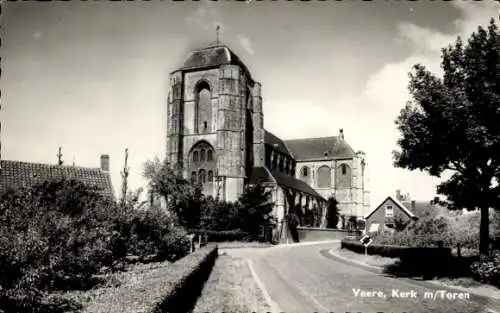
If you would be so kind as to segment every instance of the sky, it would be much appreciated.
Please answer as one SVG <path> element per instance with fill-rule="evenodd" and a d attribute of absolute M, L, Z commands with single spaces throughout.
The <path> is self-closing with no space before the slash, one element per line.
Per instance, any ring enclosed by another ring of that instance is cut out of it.
<path fill-rule="evenodd" d="M 414 64 L 421 63 L 440 75 L 440 49 L 455 41 L 457 36 L 467 37 L 481 25 L 486 26 L 492 17 L 498 18 L 499 6 L 496 2 L 403 1 L 247 2 L 216 2 L 210 1 L 166 2 L 4 2 L 1 23 L 2 46 L 0 50 L 2 73 L 0 83 L 2 99 L 1 123 L 2 159 L 57 164 L 56 154 L 61 145 L 65 163 L 98 168 L 101 154 L 110 154 L 112 180 L 116 191 L 120 190 L 125 147 L 129 149 L 129 186 L 134 189 L 146 185 L 141 172 L 147 159 L 165 158 L 166 101 L 168 89 L 168 74 L 181 66 L 189 52 L 216 40 L 216 26 L 221 25 L 220 37 L 247 65 L 254 79 L 262 84 L 265 128 L 283 139 L 336 136 L 342 127 L 346 139 L 354 149 L 364 151 L 367 155 L 372 207 L 399 188 L 416 200 L 432 200 L 439 180 L 421 172 L 393 168 L 392 154 L 399 136 L 394 122 L 408 99 L 408 72 Z"/>

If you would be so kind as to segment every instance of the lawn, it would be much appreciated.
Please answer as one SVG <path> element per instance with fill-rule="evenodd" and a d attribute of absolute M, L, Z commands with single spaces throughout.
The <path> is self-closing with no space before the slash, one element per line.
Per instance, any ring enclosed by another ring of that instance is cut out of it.
<path fill-rule="evenodd" d="M 218 257 L 210 277 L 205 286 L 193 312 L 197 313 L 210 312 L 268 312 L 272 309 L 267 302 L 261 290 L 254 279 L 247 263 L 244 259 L 234 257 L 222 254 Z"/>
<path fill-rule="evenodd" d="M 110 303 L 127 299 L 119 305 L 118 312 L 139 311 L 142 303 L 148 303 L 148 301 L 143 301 L 145 296 L 156 298 L 162 296 L 157 294 L 157 291 L 162 289 L 163 285 L 170 282 L 164 278 L 168 275 L 171 263 L 166 261 L 157 263 L 145 264 L 139 264 L 130 266 L 126 272 L 116 273 L 101 276 L 106 283 L 87 291 L 74 291 L 63 294 L 63 297 L 74 300 L 82 304 L 84 308 L 83 312 L 96 312 L 110 313 L 107 308 Z M 128 296 L 122 297 L 125 292 Z"/>

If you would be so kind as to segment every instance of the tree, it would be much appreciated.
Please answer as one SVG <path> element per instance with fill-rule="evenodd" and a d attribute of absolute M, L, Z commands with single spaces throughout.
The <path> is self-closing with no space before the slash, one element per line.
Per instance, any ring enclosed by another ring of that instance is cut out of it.
<path fill-rule="evenodd" d="M 178 217 L 181 224 L 188 228 L 197 228 L 200 222 L 201 208 L 201 204 L 203 200 L 202 190 L 200 185 L 192 185 L 189 181 L 182 177 L 180 170 L 172 168 L 168 162 L 162 162 L 157 158 L 145 162 L 144 167 L 143 175 L 149 182 L 149 186 L 152 192 L 164 198 L 167 204 L 167 209 L 172 210 Z"/>
<path fill-rule="evenodd" d="M 500 177 L 500 104 L 498 69 L 499 59 L 498 42 L 498 28 L 492 19 L 487 29 L 479 26 L 465 45 L 459 36 L 455 43 L 442 50 L 441 66 L 444 72 L 443 78 L 439 78 L 420 64 L 415 65 L 410 75 L 409 91 L 413 99 L 401 111 L 395 123 L 402 136 L 397 142 L 402 151 L 394 151 L 395 166 L 412 170 L 418 169 L 427 172 L 433 176 L 440 177 L 446 171 L 452 174 L 451 178 L 437 186 L 438 193 L 446 196 L 451 204 L 450 209 L 466 208 L 470 210 L 481 208 L 480 237 L 479 247 L 481 255 L 487 255 L 489 242 L 489 224 L 488 209 L 497 205 L 500 189 L 497 182 Z"/>
<path fill-rule="evenodd" d="M 261 184 L 257 184 L 255 185 L 249 185 L 245 187 L 244 191 L 240 196 L 238 200 L 239 210 L 239 214 L 241 222 L 242 230 L 245 231 L 254 236 L 258 236 L 260 226 L 265 226 L 273 222 L 272 211 L 274 207 L 274 204 L 271 200 L 271 191 L 266 190 Z"/>
<path fill-rule="evenodd" d="M 332 196 L 327 200 L 327 228 L 337 228 L 337 226 L 339 219 L 338 201 Z"/>

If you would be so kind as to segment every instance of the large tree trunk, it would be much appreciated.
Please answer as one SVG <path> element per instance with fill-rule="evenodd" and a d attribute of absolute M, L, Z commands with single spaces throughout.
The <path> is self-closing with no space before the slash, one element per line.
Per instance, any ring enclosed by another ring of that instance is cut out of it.
<path fill-rule="evenodd" d="M 489 208 L 487 207 L 482 207 L 480 212 L 481 216 L 480 223 L 480 238 L 479 247 L 480 255 L 485 256 L 489 254 L 489 243 L 490 239 L 489 232 Z"/>

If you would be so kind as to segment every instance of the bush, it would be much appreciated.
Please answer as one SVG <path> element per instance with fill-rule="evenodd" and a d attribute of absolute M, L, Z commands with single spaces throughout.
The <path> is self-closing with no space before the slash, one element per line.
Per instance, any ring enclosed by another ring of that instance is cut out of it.
<path fill-rule="evenodd" d="M 500 251 L 495 251 L 492 255 L 482 258 L 479 262 L 474 262 L 471 266 L 471 271 L 474 278 L 480 282 L 487 283 L 500 287 Z"/>
<path fill-rule="evenodd" d="M 23 312 L 39 306 L 42 313 L 48 307 L 50 312 L 56 312 L 57 299 L 52 303 L 41 303 L 45 292 L 56 290 L 85 289 L 91 287 L 97 283 L 96 275 L 106 268 L 113 269 L 117 264 L 122 263 L 128 254 L 136 254 L 142 261 L 153 254 L 155 260 L 164 260 L 175 261 L 189 253 L 189 240 L 185 231 L 174 226 L 173 218 L 164 212 L 155 208 L 142 211 L 135 210 L 129 207 L 120 207 L 115 203 L 100 196 L 96 189 L 90 188 L 79 182 L 62 180 L 40 184 L 29 188 L 10 191 L 0 196 L 0 294 L 0 309 Z"/>

